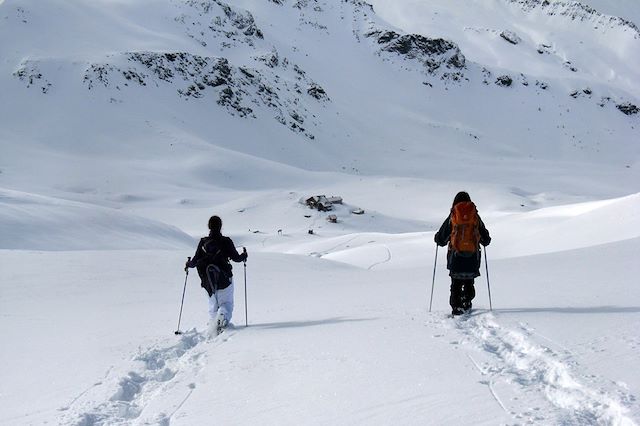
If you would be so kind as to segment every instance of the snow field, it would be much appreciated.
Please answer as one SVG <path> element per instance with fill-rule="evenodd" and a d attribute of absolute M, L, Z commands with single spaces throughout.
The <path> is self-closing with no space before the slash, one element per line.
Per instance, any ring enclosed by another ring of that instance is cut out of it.
<path fill-rule="evenodd" d="M 191 251 L 150 251 L 46 252 L 4 251 L 3 282 L 15 283 L 12 291 L 3 291 L 4 333 L 14 344 L 3 353 L 17 369 L 9 375 L 2 392 L 14 408 L 2 420 L 28 424 L 55 417 L 65 424 L 191 424 L 213 416 L 225 423 L 294 424 L 302 419 L 312 424 L 387 423 L 392 420 L 407 424 L 426 417 L 438 424 L 475 419 L 481 424 L 532 422 L 536 424 L 635 424 L 639 412 L 635 394 L 640 382 L 633 370 L 640 308 L 631 302 L 638 299 L 638 291 L 623 278 L 638 271 L 633 255 L 638 239 L 558 253 L 489 260 L 494 310 L 489 314 L 484 276 L 477 279 L 477 315 L 465 320 L 446 319 L 448 286 L 443 257 L 439 258 L 433 313 L 427 313 L 432 259 L 425 251 L 418 266 L 368 267 L 378 260 L 367 252 L 354 253 L 354 267 L 323 258 L 251 250 L 263 237 L 252 233 L 243 239 L 250 251 L 248 274 L 250 328 L 244 328 L 242 265 L 235 266 L 236 294 L 235 327 L 211 342 L 205 335 L 206 321 L 206 302 L 196 276 L 190 273 L 182 323 L 185 336 L 173 336 L 184 278 L 178 265 Z M 56 353 L 54 370 L 50 362 L 39 363 L 29 354 L 16 365 L 19 354 Z M 52 273 L 59 287 L 51 304 L 42 270 Z M 43 411 L 32 412 L 29 395 L 37 381 Z M 453 396 L 466 402 L 462 411 L 447 410 Z M 39 338 L 26 340 L 20 337 L 27 326 Z M 23 380 L 17 371 L 31 370 L 33 380 Z M 26 274 L 24 264 L 39 264 L 38 269 Z M 399 253 L 400 243 L 389 251 Z M 326 251 L 340 253 L 341 247 Z"/>

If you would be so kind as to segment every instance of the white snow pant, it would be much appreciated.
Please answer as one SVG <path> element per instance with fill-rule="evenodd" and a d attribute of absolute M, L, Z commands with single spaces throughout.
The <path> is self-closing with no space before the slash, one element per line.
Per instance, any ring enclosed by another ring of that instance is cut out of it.
<path fill-rule="evenodd" d="M 209 298 L 208 307 L 209 313 L 211 320 L 215 320 L 219 311 L 223 315 L 227 322 L 231 321 L 234 305 L 234 288 L 233 279 L 231 279 L 231 284 L 226 288 L 216 292 Z"/>

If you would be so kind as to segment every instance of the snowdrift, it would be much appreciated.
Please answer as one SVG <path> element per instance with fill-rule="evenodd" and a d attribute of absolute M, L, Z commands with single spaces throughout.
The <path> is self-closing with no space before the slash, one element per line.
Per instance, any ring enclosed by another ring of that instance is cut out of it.
<path fill-rule="evenodd" d="M 176 228 L 154 221 L 123 212 L 90 204 L 69 201 L 4 189 L 0 191 L 0 249 L 57 251 L 76 250 L 135 249 L 183 249 L 192 246 L 194 241 L 190 236 Z"/>

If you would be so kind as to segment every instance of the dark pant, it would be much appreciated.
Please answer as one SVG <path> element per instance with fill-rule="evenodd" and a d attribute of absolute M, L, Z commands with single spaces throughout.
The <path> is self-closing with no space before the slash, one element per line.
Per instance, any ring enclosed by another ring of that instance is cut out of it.
<path fill-rule="evenodd" d="M 467 309 L 471 308 L 471 302 L 475 296 L 474 279 L 460 279 L 452 278 L 450 300 L 450 305 L 453 309 L 458 308 Z"/>

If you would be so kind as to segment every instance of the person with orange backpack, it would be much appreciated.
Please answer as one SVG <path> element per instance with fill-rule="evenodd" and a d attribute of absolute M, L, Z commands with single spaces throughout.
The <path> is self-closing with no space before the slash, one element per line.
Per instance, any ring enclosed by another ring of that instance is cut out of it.
<path fill-rule="evenodd" d="M 450 305 L 452 309 L 452 315 L 460 315 L 472 309 L 472 301 L 475 296 L 474 279 L 480 275 L 481 256 L 480 245 L 486 246 L 490 244 L 491 240 L 489 233 L 479 215 L 475 206 L 467 192 L 461 191 L 455 196 L 450 213 L 434 237 L 436 244 L 440 246 L 448 245 L 447 262 L 447 268 L 450 272 L 451 282 Z"/>

